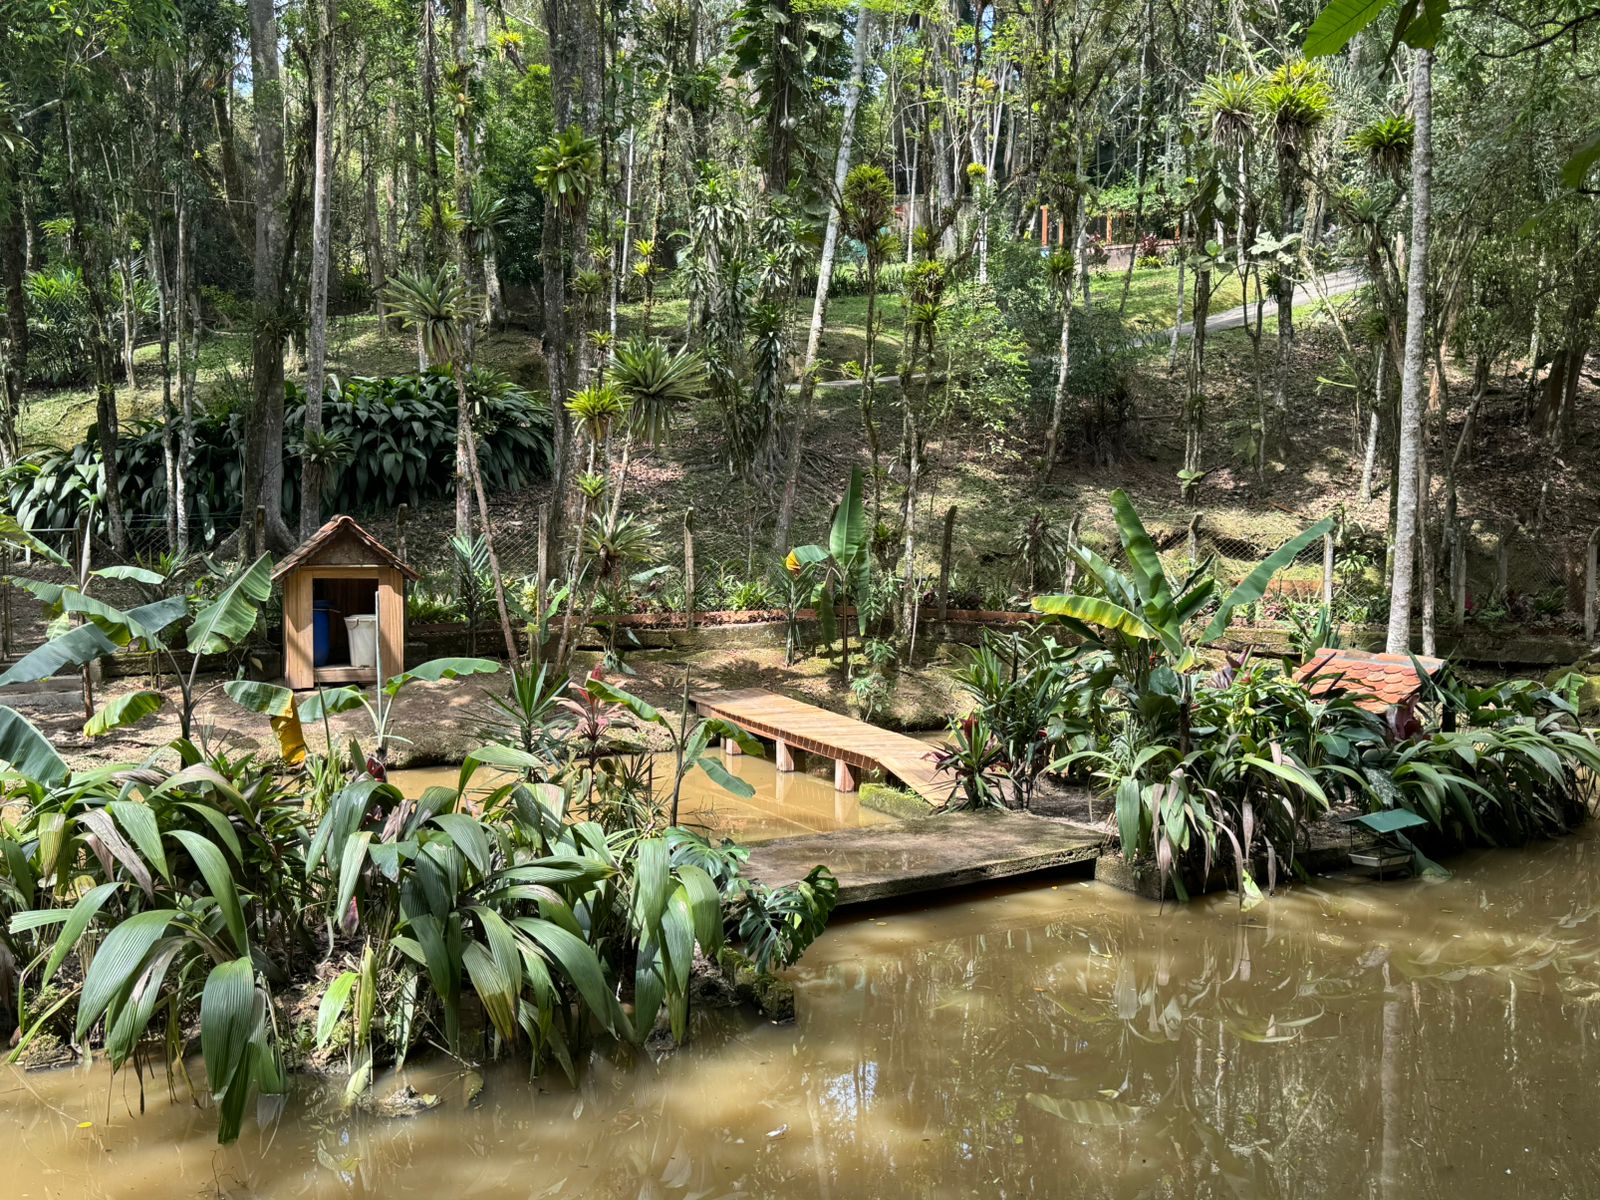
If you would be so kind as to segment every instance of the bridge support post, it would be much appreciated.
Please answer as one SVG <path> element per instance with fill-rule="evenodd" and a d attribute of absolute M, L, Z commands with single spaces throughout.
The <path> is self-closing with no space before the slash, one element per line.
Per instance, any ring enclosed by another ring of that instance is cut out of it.
<path fill-rule="evenodd" d="M 723 738 L 721 741 L 722 750 L 725 755 L 732 756 L 738 756 L 743 754 L 744 752 L 738 742 L 731 738 Z"/>
<path fill-rule="evenodd" d="M 791 773 L 797 770 L 795 755 L 788 743 L 780 739 L 775 741 L 775 766 L 778 773 Z"/>
<path fill-rule="evenodd" d="M 834 785 L 836 791 L 852 793 L 857 791 L 858 785 L 855 770 L 852 765 L 841 759 L 835 759 L 834 764 Z"/>

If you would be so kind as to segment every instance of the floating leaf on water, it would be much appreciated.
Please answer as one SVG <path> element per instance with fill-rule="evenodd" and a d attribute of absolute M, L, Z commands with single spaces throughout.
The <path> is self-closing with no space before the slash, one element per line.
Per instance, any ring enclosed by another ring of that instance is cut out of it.
<path fill-rule="evenodd" d="M 777 1128 L 769 1131 L 766 1135 L 768 1139 L 778 1139 L 783 1137 L 788 1131 L 789 1125 L 786 1123 Z"/>
<path fill-rule="evenodd" d="M 1113 1127 L 1132 1123 L 1142 1115 L 1142 1108 L 1124 1103 L 1101 1100 L 1065 1100 L 1037 1093 L 1026 1094 L 1027 1102 L 1040 1110 L 1060 1118 L 1082 1124 L 1106 1127 Z"/>

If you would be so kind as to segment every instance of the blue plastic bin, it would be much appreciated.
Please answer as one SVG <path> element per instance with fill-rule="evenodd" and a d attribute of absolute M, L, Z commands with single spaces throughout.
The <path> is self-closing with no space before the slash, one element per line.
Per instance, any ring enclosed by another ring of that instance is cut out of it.
<path fill-rule="evenodd" d="M 331 654 L 331 641 L 332 623 L 340 615 L 331 601 L 319 600 L 314 602 L 313 623 L 313 667 L 321 667 L 328 664 Z"/>

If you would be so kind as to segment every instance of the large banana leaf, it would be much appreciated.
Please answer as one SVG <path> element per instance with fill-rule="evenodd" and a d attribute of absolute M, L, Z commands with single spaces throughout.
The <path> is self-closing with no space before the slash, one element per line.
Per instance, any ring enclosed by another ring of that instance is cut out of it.
<path fill-rule="evenodd" d="M 60 596 L 62 611 L 80 615 L 97 627 L 119 646 L 125 646 L 137 639 L 158 650 L 164 646 L 159 636 L 161 631 L 183 617 L 188 611 L 187 600 L 182 596 L 174 596 L 128 610 L 123 610 L 75 590 L 67 589 Z"/>
<path fill-rule="evenodd" d="M 1126 493 L 1120 488 L 1111 493 L 1110 500 L 1122 543 L 1133 571 L 1134 582 L 1141 598 L 1148 623 L 1173 635 L 1177 632 L 1168 628 L 1174 621 L 1172 593 L 1156 548 Z"/>
<path fill-rule="evenodd" d="M 83 728 L 84 737 L 92 738 L 137 723 L 159 711 L 165 704 L 165 698 L 159 691 L 141 690 L 115 699 L 103 707 L 86 722 Z"/>
<path fill-rule="evenodd" d="M 836 510 L 830 534 L 830 553 L 837 564 L 843 565 L 865 550 L 867 539 L 866 517 L 863 500 L 863 476 L 858 466 L 852 470 L 850 481 L 845 494 Z"/>
<path fill-rule="evenodd" d="M 1234 609 L 1259 600 L 1275 575 L 1293 562 L 1300 552 L 1330 531 L 1334 523 L 1334 517 L 1325 518 L 1285 544 L 1255 567 L 1224 599 L 1201 637 L 1201 641 L 1210 641 L 1222 635 L 1227 629 Z"/>
<path fill-rule="evenodd" d="M 336 715 L 362 707 L 366 702 L 363 690 L 349 685 L 331 689 L 320 689 L 300 703 L 297 710 L 300 721 L 306 724 L 315 724 L 327 716 Z"/>
<path fill-rule="evenodd" d="M 1032 604 L 1034 610 L 1047 615 L 1066 617 L 1098 627 L 1118 631 L 1143 640 L 1161 640 L 1161 633 L 1137 615 L 1122 606 L 1101 598 L 1076 595 L 1043 595 L 1034 597 Z"/>
<path fill-rule="evenodd" d="M 270 597 L 272 562 L 270 554 L 263 554 L 248 568 L 228 582 L 213 602 L 197 613 L 188 630 L 187 647 L 191 652 L 202 654 L 219 654 L 236 645 L 252 631 L 258 618 L 260 605 Z"/>
<path fill-rule="evenodd" d="M 271 717 L 287 717 L 295 712 L 293 691 L 288 688 L 259 681 L 245 680 L 231 680 L 224 683 L 224 691 L 233 700 L 249 711 Z"/>
<path fill-rule="evenodd" d="M 23 526 L 14 515 L 0 513 L 0 544 L 28 551 L 58 566 L 67 567 L 71 565 L 66 558 L 36 537 Z"/>
<path fill-rule="evenodd" d="M 119 647 L 95 624 L 85 624 L 47 642 L 23 657 L 0 677 L 0 687 L 21 683 L 35 682 L 49 678 L 65 670 L 79 669 L 98 658 L 115 653 Z"/>
<path fill-rule="evenodd" d="M 388 679 L 384 686 L 385 693 L 392 696 L 409 683 L 414 681 L 435 682 L 471 675 L 493 673 L 500 670 L 500 664 L 494 660 L 468 657 L 454 657 L 431 660 Z"/>
<path fill-rule="evenodd" d="M 278 740 L 280 752 L 285 762 L 294 765 L 302 764 L 308 754 L 301 717 L 296 711 L 293 691 L 287 688 L 258 681 L 244 680 L 231 680 L 223 685 L 228 696 L 247 710 L 268 716 L 270 725 Z"/>
<path fill-rule="evenodd" d="M 70 774 L 68 766 L 40 731 L 19 713 L 9 707 L 0 707 L 0 761 L 28 779 L 48 785 L 63 783 Z"/>

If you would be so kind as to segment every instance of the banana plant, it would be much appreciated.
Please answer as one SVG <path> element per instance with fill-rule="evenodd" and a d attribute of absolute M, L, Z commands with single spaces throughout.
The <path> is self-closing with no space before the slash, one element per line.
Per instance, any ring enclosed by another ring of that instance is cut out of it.
<path fill-rule="evenodd" d="M 863 499 L 863 478 L 860 468 L 854 468 L 846 491 L 835 510 L 827 548 L 811 543 L 793 548 L 786 557 L 785 568 L 794 577 L 811 567 L 817 574 L 816 609 L 824 641 L 831 643 L 837 634 L 841 636 L 841 679 L 849 680 L 849 631 L 838 626 L 837 613 L 843 606 L 854 605 L 858 632 L 864 639 L 867 627 L 866 613 L 862 601 L 871 588 L 871 546 Z"/>
<path fill-rule="evenodd" d="M 1197 648 L 1222 636 L 1237 609 L 1261 599 L 1274 576 L 1332 528 L 1333 518 L 1326 518 L 1290 540 L 1249 571 L 1241 581 L 1218 601 L 1205 625 L 1198 624 L 1216 595 L 1213 558 L 1209 556 L 1181 580 L 1169 579 L 1153 541 L 1126 493 L 1118 488 L 1110 497 L 1126 562 L 1125 573 L 1083 545 L 1068 548 L 1080 567 L 1099 584 L 1101 595 L 1055 594 L 1035 596 L 1032 609 L 1054 619 L 1091 645 L 1106 650 L 1117 663 L 1132 692 L 1146 691 L 1153 670 L 1163 667 L 1183 678 L 1203 664 Z"/>
<path fill-rule="evenodd" d="M 432 660 L 392 676 L 374 688 L 370 699 L 363 688 L 352 685 L 320 690 L 298 703 L 292 689 L 260 681 L 236 680 L 223 684 L 227 695 L 247 710 L 269 717 L 285 760 L 295 766 L 306 760 L 305 724 L 322 724 L 329 759 L 334 753 L 329 717 L 363 708 L 371 719 L 378 763 L 385 762 L 389 743 L 408 740 L 393 733 L 393 711 L 396 698 L 411 682 L 435 682 L 500 671 L 500 664 L 494 660 L 468 657 L 446 657 Z"/>
<path fill-rule="evenodd" d="M 168 578 L 139 566 L 115 566 L 82 573 L 77 584 L 65 585 L 33 580 L 12 580 L 40 600 L 52 622 L 53 637 L 0 675 L 0 687 L 43 680 L 68 669 L 86 670 L 93 661 L 131 647 L 142 647 L 166 662 L 180 692 L 180 729 L 183 740 L 191 738 L 199 672 L 204 657 L 220 655 L 241 646 L 257 625 L 261 606 L 271 595 L 272 558 L 266 554 L 225 581 L 215 596 L 207 601 L 190 594 L 175 595 L 124 610 L 88 594 L 91 579 L 128 580 L 147 587 L 164 586 Z M 165 707 L 166 698 L 159 690 L 146 689 L 122 697 L 88 714 L 83 733 L 91 738 L 144 719 Z M 168 629 L 187 618 L 180 645 L 166 639 Z M 187 665 L 177 656 L 187 650 Z"/>

